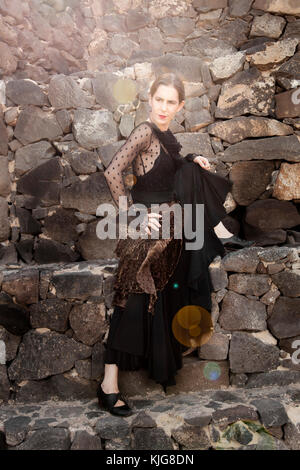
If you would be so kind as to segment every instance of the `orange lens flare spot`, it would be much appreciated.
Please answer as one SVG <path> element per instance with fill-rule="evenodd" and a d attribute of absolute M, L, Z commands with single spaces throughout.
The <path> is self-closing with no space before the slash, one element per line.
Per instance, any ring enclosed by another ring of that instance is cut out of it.
<path fill-rule="evenodd" d="M 127 175 L 126 175 L 124 179 L 125 184 L 127 187 L 131 187 L 135 185 L 133 184 L 136 184 L 137 179 L 135 175 L 131 174 Z"/>
<path fill-rule="evenodd" d="M 182 345 L 189 347 L 198 347 L 208 342 L 213 333 L 213 327 L 211 315 L 207 310 L 200 306 L 194 305 L 189 305 L 180 309 L 173 318 L 172 325 L 172 330 L 175 337 Z"/>

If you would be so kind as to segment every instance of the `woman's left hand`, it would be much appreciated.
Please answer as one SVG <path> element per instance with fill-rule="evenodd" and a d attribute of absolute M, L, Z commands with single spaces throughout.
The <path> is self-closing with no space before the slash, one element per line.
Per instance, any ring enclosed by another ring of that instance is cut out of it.
<path fill-rule="evenodd" d="M 199 155 L 193 161 L 198 164 L 205 169 L 210 169 L 210 167 L 211 167 L 207 158 Z"/>

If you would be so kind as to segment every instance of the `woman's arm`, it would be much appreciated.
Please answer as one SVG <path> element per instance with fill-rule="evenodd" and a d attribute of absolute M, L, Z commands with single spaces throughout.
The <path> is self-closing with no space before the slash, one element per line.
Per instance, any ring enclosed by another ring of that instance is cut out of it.
<path fill-rule="evenodd" d="M 147 124 L 141 123 L 131 133 L 125 142 L 115 154 L 110 163 L 104 172 L 104 174 L 111 192 L 113 198 L 120 210 L 126 210 L 126 206 L 119 206 L 119 197 L 123 196 L 127 197 L 124 183 L 122 173 L 131 163 L 142 150 L 146 150 L 149 146 L 151 142 L 151 129 Z M 128 199 L 127 201 L 127 208 L 128 206 Z"/>
<path fill-rule="evenodd" d="M 189 161 L 193 161 L 194 163 L 198 164 L 205 169 L 210 169 L 210 165 L 208 160 L 207 158 L 200 155 L 198 155 L 195 153 L 190 153 L 185 156 L 185 159 Z"/>

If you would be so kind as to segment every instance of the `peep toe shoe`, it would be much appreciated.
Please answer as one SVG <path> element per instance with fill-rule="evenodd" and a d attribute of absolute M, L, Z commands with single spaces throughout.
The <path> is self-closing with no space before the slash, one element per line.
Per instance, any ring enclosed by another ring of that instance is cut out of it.
<path fill-rule="evenodd" d="M 121 416 L 123 417 L 132 415 L 133 413 L 132 409 L 128 405 L 126 401 L 120 392 L 116 393 L 110 393 L 106 394 L 103 390 L 100 382 L 97 389 L 97 394 L 99 406 L 107 410 L 112 414 L 117 416 Z M 121 406 L 114 406 L 120 398 L 125 404 Z"/>

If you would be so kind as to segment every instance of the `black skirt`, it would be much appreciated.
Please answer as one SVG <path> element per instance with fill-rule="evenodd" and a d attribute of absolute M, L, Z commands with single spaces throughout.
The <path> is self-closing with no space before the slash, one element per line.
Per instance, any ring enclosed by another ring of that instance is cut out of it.
<path fill-rule="evenodd" d="M 164 288 L 157 292 L 153 315 L 148 310 L 150 294 L 146 293 L 131 293 L 124 307 L 116 305 L 112 314 L 109 332 L 105 346 L 104 363 L 109 364 L 116 364 L 120 370 L 137 370 L 143 368 L 148 370 L 148 377 L 164 387 L 176 384 L 175 376 L 178 369 L 182 368 L 182 354 L 187 348 L 176 339 L 172 331 L 172 321 L 177 312 L 186 305 L 198 305 L 211 312 L 211 296 L 212 286 L 208 268 L 210 264 L 217 255 L 223 256 L 225 253 L 224 246 L 214 232 L 214 227 L 227 215 L 223 204 L 232 184 L 227 179 L 210 172 L 191 162 L 186 162 L 176 174 L 175 188 L 176 198 L 182 204 L 192 204 L 194 209 L 196 203 L 204 205 L 205 222 L 204 231 L 204 244 L 200 250 L 187 250 L 184 237 L 181 253 L 174 271 Z"/>

